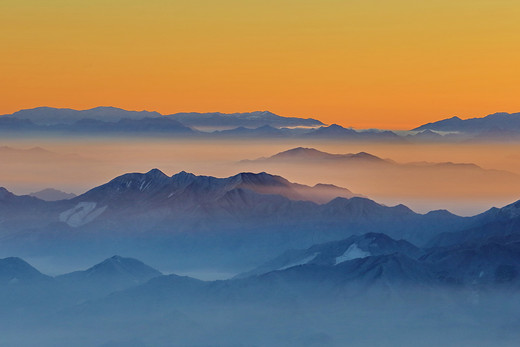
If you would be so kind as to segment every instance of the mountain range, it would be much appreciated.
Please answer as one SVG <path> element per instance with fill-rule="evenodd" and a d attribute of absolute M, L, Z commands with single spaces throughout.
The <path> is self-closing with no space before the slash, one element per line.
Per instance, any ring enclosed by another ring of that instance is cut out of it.
<path fill-rule="evenodd" d="M 260 111 L 227 114 L 218 112 L 206 113 L 180 113 L 164 115 L 157 112 L 139 111 L 129 111 L 113 107 L 97 107 L 86 110 L 77 110 L 62 108 L 40 107 L 32 109 L 22 110 L 6 115 L 0 116 L 0 133 L 28 136 L 50 134 L 55 135 L 91 136 L 96 135 L 159 136 L 199 136 L 215 138 L 235 138 L 239 137 L 276 138 L 329 139 L 356 141 L 375 141 L 405 143 L 424 142 L 508 141 L 518 141 L 520 130 L 520 113 L 496 113 L 480 118 L 462 119 L 454 117 L 422 125 L 411 130 L 411 134 L 399 135 L 389 130 L 357 130 L 334 124 L 326 125 L 318 119 L 280 116 L 268 111 Z"/>
<path fill-rule="evenodd" d="M 460 217 L 445 211 L 435 211 L 425 214 L 419 214 L 402 205 L 390 207 L 379 204 L 367 198 L 354 196 L 349 190 L 329 185 L 306 186 L 292 183 L 279 176 L 262 173 L 243 173 L 227 178 L 200 176 L 181 172 L 170 177 L 155 168 L 149 172 L 125 174 L 72 199 L 57 201 L 45 201 L 29 196 L 17 196 L 4 189 L 0 189 L 0 252 L 33 257 L 48 257 L 61 264 L 65 259 L 73 265 L 73 259 L 105 256 L 116 253 L 132 254 L 162 266 L 193 269 L 211 264 L 222 269 L 242 271 L 260 264 L 276 254 L 290 248 L 310 247 L 314 243 L 332 241 L 369 232 L 380 232 L 397 239 L 403 239 L 422 246 L 443 235 L 467 234 L 470 230 L 482 228 L 491 223 L 508 223 L 514 220 L 515 212 L 506 213 L 497 211 L 517 211 L 516 204 L 472 217 Z"/>
<path fill-rule="evenodd" d="M 110 132 L 121 131 L 135 131 L 137 124 L 145 127 L 143 131 L 161 131 L 160 127 L 154 128 L 159 125 L 168 126 L 163 131 L 172 131 L 187 128 L 225 128 L 229 129 L 240 127 L 256 128 L 266 126 L 278 128 L 285 127 L 314 127 L 324 125 L 320 121 L 310 118 L 287 117 L 279 116 L 268 111 L 258 111 L 246 113 L 235 113 L 231 114 L 219 113 L 182 113 L 163 115 L 157 112 L 139 111 L 129 111 L 113 107 L 100 107 L 84 110 L 78 110 L 62 108 L 40 107 L 18 111 L 12 114 L 0 116 L 0 129 L 4 130 L 45 131 L 89 132 L 98 131 Z"/>
<path fill-rule="evenodd" d="M 76 194 L 71 193 L 67 193 L 56 189 L 51 188 L 47 188 L 27 195 L 35 197 L 41 200 L 50 201 L 54 201 L 70 199 L 76 197 Z"/>
<path fill-rule="evenodd" d="M 9 115 L 0 116 L 0 132 L 7 134 L 21 134 L 29 136 L 39 134 L 85 136 L 122 135 L 133 136 L 158 136 L 226 138 L 240 138 L 244 137 L 267 138 L 291 138 L 336 139 L 356 141 L 380 141 L 403 142 L 402 138 L 391 131 L 357 131 L 353 129 L 344 128 L 336 124 L 325 126 L 321 121 L 310 118 L 287 117 L 279 116 L 268 111 L 258 111 L 247 113 L 235 113 L 231 114 L 217 113 L 182 113 L 167 115 L 162 115 L 156 112 L 137 111 L 128 111 L 112 107 L 98 107 L 87 110 L 62 109 L 46 107 L 33 108 L 35 109 L 22 110 Z"/>
<path fill-rule="evenodd" d="M 200 128 L 234 128 L 241 127 L 256 128 L 266 126 L 277 128 L 288 127 L 314 127 L 324 125 L 321 121 L 311 118 L 287 117 L 280 116 L 268 111 L 257 111 L 246 113 L 237 113 L 227 114 L 218 112 L 210 113 L 178 113 L 167 116 L 175 119 L 189 127 Z"/>
<path fill-rule="evenodd" d="M 456 116 L 438 121 L 425 124 L 413 129 L 415 131 L 423 131 L 427 130 L 432 131 L 465 133 L 477 135 L 479 138 L 492 137 L 498 138 L 499 134 L 506 135 L 516 135 L 517 137 L 520 130 L 520 113 L 507 113 L 504 112 L 487 115 L 487 116 L 478 118 L 462 119 Z"/>
<path fill-rule="evenodd" d="M 85 270 L 54 277 L 44 275 L 20 258 L 0 258 L 0 332 L 7 343 L 29 345 L 37 338 L 40 346 L 82 345 L 167 346 L 173 343 L 181 345 L 231 345 L 252 339 L 261 345 L 286 346 L 337 346 L 346 344 L 360 346 L 368 340 L 377 343 L 407 344 L 411 329 L 421 337 L 448 345 L 467 342 L 468 336 L 478 335 L 482 346 L 491 346 L 497 333 L 501 333 L 501 344 L 514 345 L 519 333 L 507 325 L 517 315 L 520 280 L 519 244 L 510 240 L 481 241 L 480 245 L 461 244 L 450 247 L 417 247 L 406 241 L 393 239 L 381 233 L 370 233 L 299 250 L 289 250 L 260 267 L 232 279 L 216 281 L 204 281 L 174 274 L 164 275 L 136 259 L 113 256 Z M 392 335 L 372 336 L 371 330 L 382 325 L 392 330 Z M 29 328 L 32 334 L 20 334 L 21 330 Z M 449 328 L 454 326 L 457 331 L 453 334 Z M 439 328 L 445 333 L 437 337 Z M 360 332 L 358 325 L 366 328 Z"/>
<path fill-rule="evenodd" d="M 380 201 L 389 201 L 387 197 L 392 197 L 394 201 L 414 203 L 417 199 L 443 200 L 456 199 L 461 200 L 475 195 L 475 187 L 479 186 L 479 196 L 502 197 L 502 201 L 512 201 L 517 198 L 516 192 L 520 190 L 520 176 L 511 172 L 500 170 L 487 169 L 472 163 L 442 162 L 400 162 L 387 158 L 383 158 L 372 153 L 363 152 L 343 154 L 330 153 L 313 148 L 296 147 L 272 155 L 251 160 L 242 160 L 235 163 L 236 170 L 267 170 L 288 177 L 292 177 L 300 179 L 314 179 L 318 178 L 337 184 L 343 184 L 347 182 L 352 189 Z"/>

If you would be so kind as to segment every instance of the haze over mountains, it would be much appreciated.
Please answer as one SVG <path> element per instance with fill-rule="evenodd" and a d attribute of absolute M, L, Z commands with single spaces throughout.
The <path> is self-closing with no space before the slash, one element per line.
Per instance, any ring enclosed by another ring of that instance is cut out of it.
<path fill-rule="evenodd" d="M 54 201 L 70 199 L 76 197 L 76 194 L 71 193 L 67 193 L 56 189 L 51 188 L 47 188 L 40 191 L 31 193 L 29 195 L 45 201 Z"/>
<path fill-rule="evenodd" d="M 519 199 L 520 183 L 513 145 L 480 145 L 470 139 L 482 136 L 476 132 L 449 133 L 427 128 L 406 133 L 371 130 L 359 131 L 310 119 L 281 117 L 268 112 L 161 115 L 153 112 L 130 112 L 109 107 L 82 111 L 45 108 L 0 117 L 4 138 L 0 153 L 3 166 L 0 179 L 5 186 L 30 195 L 15 194 L 2 187 L 0 193 L 0 345 L 33 346 L 205 346 L 210 345 L 309 346 L 424 345 L 432 341 L 444 345 L 515 346 L 519 340 L 518 317 L 520 203 L 505 204 Z M 468 202 L 482 200 L 486 209 L 468 209 L 463 218 L 446 210 L 429 211 L 436 198 L 436 206 L 463 209 Z M 429 203 L 418 213 L 413 199 L 423 199 Z M 79 193 L 73 195 L 44 187 Z M 173 176 L 151 167 L 162 167 Z"/>
<path fill-rule="evenodd" d="M 494 210 L 469 218 L 458 217 L 446 211 L 436 211 L 420 215 L 402 205 L 388 207 L 362 197 L 355 197 L 349 190 L 329 185 L 303 186 L 266 173 L 243 173 L 227 178 L 217 178 L 181 172 L 170 177 L 155 169 L 144 174 L 134 173 L 123 175 L 72 199 L 50 202 L 27 196 L 17 196 L 4 189 L 0 192 L 0 235 L 2 243 L 0 253 L 35 258 L 42 257 L 57 265 L 66 259 L 71 267 L 79 257 L 83 261 L 116 253 L 130 254 L 166 268 L 175 268 L 181 270 L 202 270 L 209 264 L 228 271 L 243 271 L 266 260 L 271 255 L 289 248 L 307 247 L 315 243 L 335 240 L 376 230 L 398 240 L 403 238 L 421 246 L 445 232 L 461 232 L 492 223 L 509 221 L 515 218 L 515 213 L 498 213 Z M 514 204 L 499 211 L 515 210 Z"/>
<path fill-rule="evenodd" d="M 495 130 L 520 132 L 520 113 L 508 113 L 502 112 L 500 113 L 495 113 L 484 117 L 478 118 L 462 119 L 456 116 L 431 123 L 425 124 L 418 127 L 412 130 L 430 130 L 446 132 L 480 133 Z"/>
<path fill-rule="evenodd" d="M 414 162 L 400 163 L 391 159 L 384 159 L 371 153 L 363 152 L 343 154 L 335 154 L 322 151 L 312 148 L 296 147 L 267 157 L 263 157 L 251 160 L 243 160 L 236 163 L 237 170 L 268 170 L 284 176 L 302 179 L 309 177 L 322 177 L 333 183 L 348 182 L 350 188 L 377 200 L 387 203 L 409 202 L 414 205 L 415 200 L 440 200 L 444 202 L 436 205 L 446 208 L 453 208 L 445 204 L 450 199 L 463 200 L 473 196 L 478 197 L 501 197 L 506 201 L 515 201 L 517 193 L 520 189 L 520 176 L 515 173 L 499 170 L 485 169 L 473 163 L 439 162 Z M 463 209 L 456 210 L 464 213 Z"/>
<path fill-rule="evenodd" d="M 20 258 L 0 258 L 0 303 L 3 309 L 0 315 L 0 331 L 6 344 L 30 345 L 37 341 L 40 346 L 102 346 L 113 345 L 138 346 L 204 345 L 208 344 L 227 345 L 250 341 L 262 346 L 362 346 L 368 341 L 375 344 L 407 345 L 421 338 L 426 340 L 425 347 L 433 340 L 449 346 L 465 345 L 478 339 L 478 346 L 491 346 L 499 341 L 500 345 L 513 346 L 520 336 L 512 323 L 517 319 L 520 266 L 518 236 L 470 244 L 464 243 L 449 247 L 419 248 L 404 240 L 395 240 L 381 233 L 370 233 L 324 244 L 316 244 L 305 250 L 290 250 L 260 267 L 233 279 L 217 281 L 203 281 L 173 274 L 165 275 L 136 259 L 113 256 L 87 269 L 53 277 L 45 275 Z M 386 326 L 393 334 L 373 334 Z M 21 334 L 25 329 L 31 329 L 31 334 Z"/>
<path fill-rule="evenodd" d="M 163 115 L 157 112 L 139 111 L 128 111 L 113 107 L 98 107 L 86 110 L 79 110 L 45 107 L 39 107 L 34 109 L 22 110 L 9 115 L 0 116 L 0 132 L 7 134 L 16 134 L 27 136 L 63 135 L 82 136 L 118 135 L 141 136 L 191 137 L 196 136 L 226 138 L 248 137 L 263 138 L 298 138 L 331 139 L 347 141 L 376 141 L 402 143 L 427 142 L 506 141 L 517 141 L 520 135 L 520 114 L 497 113 L 481 118 L 474 118 L 465 120 L 455 117 L 419 126 L 403 136 L 390 131 L 376 130 L 356 130 L 335 124 L 327 126 L 321 121 L 311 118 L 289 117 L 280 116 L 268 111 L 259 111 L 227 114 L 218 112 L 208 113 L 182 113 Z"/>

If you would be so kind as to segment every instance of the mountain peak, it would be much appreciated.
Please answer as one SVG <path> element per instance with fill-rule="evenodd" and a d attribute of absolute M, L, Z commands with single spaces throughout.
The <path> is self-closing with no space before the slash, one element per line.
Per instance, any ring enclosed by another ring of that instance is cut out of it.
<path fill-rule="evenodd" d="M 271 175 L 265 172 L 256 173 L 248 172 L 242 172 L 232 177 L 240 181 L 240 182 L 244 184 L 263 185 L 284 185 L 290 183 L 280 176 Z"/>
<path fill-rule="evenodd" d="M 0 259 L 0 284 L 5 283 L 11 284 L 16 283 L 20 281 L 49 279 L 48 276 L 44 275 L 28 263 L 22 259 L 17 257 L 7 257 L 9 258 Z"/>
<path fill-rule="evenodd" d="M 48 201 L 54 201 L 71 199 L 75 197 L 76 197 L 76 195 L 72 193 L 66 193 L 62 191 L 52 188 L 48 188 L 35 192 L 30 193 L 29 196 L 35 197 L 41 200 Z"/>
<path fill-rule="evenodd" d="M 161 273 L 138 260 L 133 258 L 125 258 L 119 255 L 115 255 L 84 271 L 89 276 L 106 276 L 127 275 L 143 277 L 156 276 L 162 275 Z"/>
<path fill-rule="evenodd" d="M 167 177 L 169 177 L 160 170 L 156 168 L 154 168 L 152 169 L 146 173 L 144 174 L 147 176 L 160 177 L 162 178 Z"/>
<path fill-rule="evenodd" d="M 376 160 L 380 161 L 384 160 L 376 156 L 366 152 L 359 152 L 353 155 L 352 154 L 352 158 L 362 159 L 367 160 Z"/>
<path fill-rule="evenodd" d="M 10 192 L 10 191 L 3 187 L 0 187 L 0 200 L 5 199 L 9 197 L 15 196 L 14 195 L 14 194 Z"/>

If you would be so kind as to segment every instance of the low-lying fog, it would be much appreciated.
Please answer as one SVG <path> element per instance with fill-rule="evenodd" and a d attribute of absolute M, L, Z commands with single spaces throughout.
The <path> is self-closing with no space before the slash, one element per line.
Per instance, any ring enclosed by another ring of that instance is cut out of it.
<path fill-rule="evenodd" d="M 242 171 L 263 171 L 284 176 L 291 181 L 311 185 L 318 183 L 329 183 L 344 187 L 382 203 L 392 205 L 403 203 L 419 213 L 435 209 L 447 209 L 461 215 L 473 215 L 494 206 L 501 206 L 520 199 L 520 154 L 520 144 L 380 144 L 311 140 L 251 140 L 149 139 L 64 139 L 47 139 L 3 140 L 0 144 L 0 159 L 2 166 L 0 173 L 0 185 L 18 194 L 25 194 L 51 187 L 78 194 L 127 172 L 145 172 L 155 167 L 170 175 L 183 170 L 201 175 L 230 176 Z M 345 165 L 331 162 L 308 165 L 289 163 L 238 163 L 242 160 L 268 157 L 295 147 L 307 147 L 338 154 L 366 152 L 384 159 L 390 159 L 398 163 L 423 162 L 441 163 L 446 162 L 477 164 L 485 170 L 439 170 L 426 166 L 412 169 L 408 168 L 385 170 L 359 165 Z M 487 170 L 504 170 L 510 173 L 498 172 Z M 27 150 L 36 147 L 40 149 Z"/>

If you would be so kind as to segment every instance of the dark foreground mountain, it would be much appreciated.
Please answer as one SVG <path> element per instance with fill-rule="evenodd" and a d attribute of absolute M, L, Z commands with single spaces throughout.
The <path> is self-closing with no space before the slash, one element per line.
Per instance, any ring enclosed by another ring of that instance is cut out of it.
<path fill-rule="evenodd" d="M 112 257 L 88 270 L 48 279 L 48 286 L 34 286 L 33 292 L 20 290 L 11 284 L 1 287 L 0 305 L 4 308 L 0 315 L 2 339 L 7 345 L 34 345 L 36 340 L 40 346 L 119 346 L 197 346 L 216 345 L 221 346 L 246 345 L 273 346 L 364 346 L 367 342 L 376 345 L 410 345 L 429 346 L 434 341 L 443 345 L 514 346 L 520 336 L 514 323 L 518 317 L 518 287 L 520 280 L 515 274 L 519 266 L 518 247 L 505 240 L 486 243 L 468 253 L 468 245 L 446 248 L 419 249 L 407 242 L 394 240 L 383 234 L 367 234 L 332 243 L 316 245 L 304 251 L 288 252 L 277 260 L 289 255 L 298 260 L 311 249 L 318 252 L 314 260 L 291 265 L 286 263 L 279 269 L 223 281 L 203 281 L 179 275 L 163 275 L 134 259 Z M 145 282 L 128 283 L 122 290 L 99 296 L 113 277 L 126 278 L 152 278 Z M 91 286 L 99 287 L 97 292 L 90 290 Z M 37 294 L 43 290 L 51 295 Z M 17 300 L 6 305 L 14 296 Z M 476 285 L 475 278 L 483 279 Z"/>

